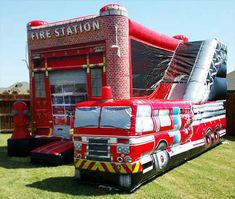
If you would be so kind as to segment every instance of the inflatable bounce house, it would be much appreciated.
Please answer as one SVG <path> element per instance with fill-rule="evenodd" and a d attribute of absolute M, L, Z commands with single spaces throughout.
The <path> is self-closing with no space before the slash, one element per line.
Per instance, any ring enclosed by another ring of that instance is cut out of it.
<path fill-rule="evenodd" d="M 111 185 L 127 190 L 132 191 L 146 181 L 195 156 L 220 143 L 220 138 L 225 135 L 226 56 L 227 52 L 226 46 L 217 39 L 190 42 L 185 35 L 177 35 L 172 37 L 155 32 L 143 26 L 128 18 L 127 9 L 114 3 L 101 8 L 98 16 L 88 16 L 50 23 L 43 21 L 35 20 L 28 23 L 28 45 L 30 69 L 32 128 L 32 137 L 28 137 L 27 133 L 18 139 L 9 139 L 9 149 L 14 156 L 14 151 L 20 154 L 20 143 L 28 147 L 33 162 L 47 162 L 57 165 L 70 160 L 74 157 L 75 173 L 76 179 L 83 182 Z"/>

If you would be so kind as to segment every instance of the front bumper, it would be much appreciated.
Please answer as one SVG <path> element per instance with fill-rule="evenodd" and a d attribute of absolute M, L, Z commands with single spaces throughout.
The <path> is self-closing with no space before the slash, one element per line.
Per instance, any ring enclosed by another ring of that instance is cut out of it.
<path fill-rule="evenodd" d="M 123 163 L 105 162 L 94 161 L 83 159 L 75 159 L 74 164 L 75 162 L 75 168 L 81 170 L 85 170 L 103 172 L 108 173 L 127 174 L 131 174 L 138 173 L 142 172 L 143 169 L 141 163 L 138 161 L 131 163 Z"/>

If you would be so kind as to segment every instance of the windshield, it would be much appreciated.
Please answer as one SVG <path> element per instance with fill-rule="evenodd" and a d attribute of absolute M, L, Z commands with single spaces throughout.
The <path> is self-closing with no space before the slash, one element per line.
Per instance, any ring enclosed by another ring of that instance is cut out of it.
<path fill-rule="evenodd" d="M 85 128 L 97 128 L 98 126 L 99 121 L 100 107 L 80 107 L 82 108 L 77 108 L 75 112 L 75 122 L 74 126 L 76 127 Z"/>
<path fill-rule="evenodd" d="M 102 110 L 101 109 L 100 107 L 85 107 L 77 108 L 75 112 L 75 128 L 98 128 L 99 124 L 99 120 L 100 110 L 102 111 L 101 112 L 100 125 L 101 128 L 116 128 L 129 129 L 131 125 L 131 121 L 132 111 L 131 107 L 123 106 L 119 106 L 115 107 L 103 107 Z"/>
<path fill-rule="evenodd" d="M 103 128 L 118 128 L 129 129 L 131 125 L 131 119 L 132 111 L 131 107 L 122 106 L 120 107 L 104 107 L 102 108 L 101 117 L 100 127 Z"/>

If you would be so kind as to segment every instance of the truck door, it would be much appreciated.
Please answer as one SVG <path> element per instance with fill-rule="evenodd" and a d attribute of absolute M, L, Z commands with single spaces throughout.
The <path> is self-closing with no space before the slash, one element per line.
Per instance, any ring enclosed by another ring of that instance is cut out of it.
<path fill-rule="evenodd" d="M 32 106 L 33 108 L 33 132 L 37 131 L 37 135 L 48 135 L 52 126 L 51 115 L 51 104 L 49 96 L 49 92 L 46 88 L 48 84 L 48 77 L 45 72 L 34 72 L 33 75 L 32 80 L 32 84 L 33 90 L 32 88 L 33 100 Z"/>
<path fill-rule="evenodd" d="M 89 70 L 87 71 L 88 73 L 88 96 L 90 100 L 97 100 L 101 99 L 101 88 L 106 85 L 106 71 L 105 64 L 106 66 L 105 60 L 105 56 L 104 52 L 98 52 L 94 53 L 89 53 L 91 54 L 87 55 L 88 63 Z"/>

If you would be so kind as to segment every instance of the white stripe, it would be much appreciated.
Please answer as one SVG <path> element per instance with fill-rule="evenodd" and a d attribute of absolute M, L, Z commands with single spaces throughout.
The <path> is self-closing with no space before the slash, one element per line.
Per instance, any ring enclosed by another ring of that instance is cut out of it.
<path fill-rule="evenodd" d="M 194 115 L 194 120 L 197 120 L 205 118 L 209 118 L 218 116 L 223 115 L 227 112 L 224 110 L 217 110 L 219 111 L 211 112 L 205 112 L 198 114 Z"/>
<path fill-rule="evenodd" d="M 179 154 L 190 150 L 199 146 L 201 146 L 205 144 L 204 139 L 202 139 L 195 141 L 186 143 L 186 144 L 181 145 L 174 147 L 172 147 L 170 152 L 169 153 L 169 154 L 171 157 Z"/>
<path fill-rule="evenodd" d="M 153 169 L 153 166 L 151 166 L 143 170 L 143 174 L 148 172 L 149 171 Z"/>
<path fill-rule="evenodd" d="M 210 122 L 216 120 L 222 119 L 225 118 L 225 115 L 221 115 L 219 116 L 218 116 L 210 118 L 200 120 L 194 121 L 192 122 L 192 126 L 194 126 L 198 125 L 202 123 Z"/>
<path fill-rule="evenodd" d="M 129 139 L 129 144 L 134 145 L 146 143 L 155 141 L 154 135 L 150 135 L 142 137 L 126 136 L 122 136 L 106 135 L 96 135 L 80 134 L 78 135 L 74 134 L 74 137 L 81 137 L 83 143 L 84 142 L 88 142 L 88 139 L 91 138 L 102 138 L 100 139 L 105 138 L 110 139 L 110 143 L 112 144 L 116 144 L 118 138 Z"/>
<path fill-rule="evenodd" d="M 148 156 L 141 157 L 140 161 L 141 165 L 142 165 L 151 161 L 152 161 L 152 159 L 150 155 L 146 155 Z"/>
<path fill-rule="evenodd" d="M 74 137 L 80 137 L 95 138 L 93 137 L 100 138 L 137 138 L 140 136 L 124 136 L 110 135 L 102 135 L 98 134 L 100 135 L 92 134 L 94 135 L 88 134 L 74 134 Z"/>
<path fill-rule="evenodd" d="M 221 130 L 218 132 L 220 136 L 221 137 L 226 134 L 226 130 L 224 129 L 222 130 Z"/>
<path fill-rule="evenodd" d="M 193 108 L 193 112 L 210 112 L 219 110 L 223 110 L 224 108 L 225 107 L 221 105 L 219 106 L 207 107 Z"/>
<path fill-rule="evenodd" d="M 224 100 L 220 101 L 217 101 L 212 103 L 208 103 L 197 105 L 193 105 L 193 108 L 199 108 L 208 107 L 223 106 Z"/>
<path fill-rule="evenodd" d="M 176 131 L 169 131 L 168 134 L 170 137 L 174 137 L 177 133 L 179 136 L 181 136 L 180 131 L 178 130 Z M 180 138 L 181 138 L 182 137 L 180 137 Z"/>
<path fill-rule="evenodd" d="M 199 139 L 201 140 L 197 140 L 190 143 L 193 143 L 194 145 L 199 144 L 203 142 L 204 144 L 204 139 Z"/>
<path fill-rule="evenodd" d="M 137 138 L 131 138 L 129 141 L 130 144 L 139 144 L 149 142 L 151 142 L 155 140 L 154 137 L 154 135 L 150 135 L 150 136 L 141 137 Z"/>
<path fill-rule="evenodd" d="M 205 144 L 205 141 L 199 143 L 193 144 L 193 146 L 197 147 L 195 146 L 200 146 Z"/>

